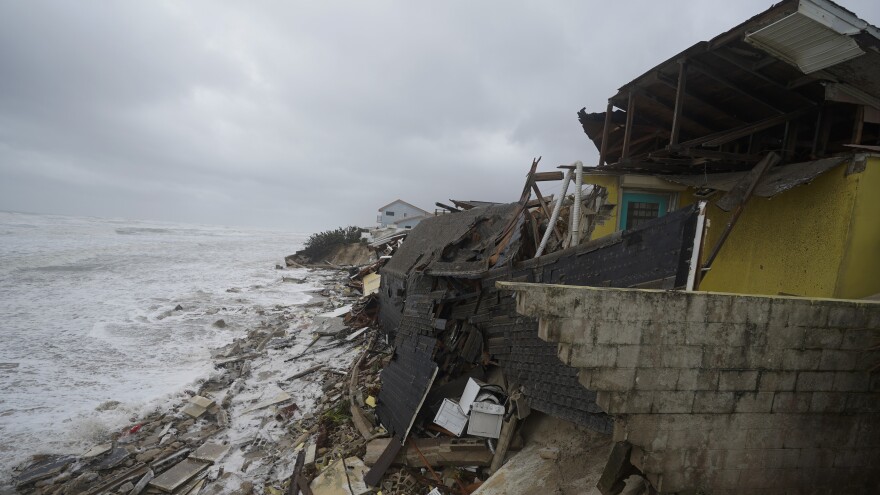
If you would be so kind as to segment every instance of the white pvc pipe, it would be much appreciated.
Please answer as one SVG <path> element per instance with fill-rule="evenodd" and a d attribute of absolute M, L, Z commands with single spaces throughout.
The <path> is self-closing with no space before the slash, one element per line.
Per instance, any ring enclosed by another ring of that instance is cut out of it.
<path fill-rule="evenodd" d="M 569 168 L 564 179 L 562 189 L 552 212 L 551 217 L 535 256 L 535 258 L 541 256 L 552 234 L 560 213 L 562 204 L 565 198 L 569 184 L 572 178 L 572 170 Z"/>
<path fill-rule="evenodd" d="M 580 222 L 582 195 L 583 173 L 583 165 L 581 161 L 575 162 L 576 187 L 574 193 L 574 206 L 572 212 L 572 217 L 570 233 L 570 237 L 571 241 L 569 246 L 575 246 L 579 244 L 580 238 Z"/>

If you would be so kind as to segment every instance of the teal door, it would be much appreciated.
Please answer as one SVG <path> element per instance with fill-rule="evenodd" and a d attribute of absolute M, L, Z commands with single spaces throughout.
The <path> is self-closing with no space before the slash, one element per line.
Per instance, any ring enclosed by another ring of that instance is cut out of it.
<path fill-rule="evenodd" d="M 621 230 L 628 230 L 653 219 L 664 216 L 668 210 L 669 196 L 664 194 L 634 193 L 624 192 L 622 198 L 622 205 L 620 213 L 619 226 Z"/>

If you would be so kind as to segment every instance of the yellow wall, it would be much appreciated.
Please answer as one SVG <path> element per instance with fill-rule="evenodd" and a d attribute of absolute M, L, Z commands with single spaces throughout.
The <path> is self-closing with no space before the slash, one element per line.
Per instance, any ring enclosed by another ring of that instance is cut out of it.
<path fill-rule="evenodd" d="M 863 297 L 880 293 L 880 157 L 870 157 L 864 172 L 850 176 L 858 182 L 858 190 L 850 228 L 848 246 L 839 271 L 836 297 Z"/>
<path fill-rule="evenodd" d="M 880 292 L 880 162 L 880 158 L 870 158 L 865 172 L 845 176 L 847 164 L 840 165 L 806 185 L 799 186 L 769 199 L 752 197 L 699 288 L 708 291 L 775 295 L 781 293 L 813 297 L 859 298 Z M 713 205 L 719 194 L 710 199 L 706 214 L 710 224 L 704 249 L 704 259 L 715 245 L 730 215 Z M 619 190 L 616 176 L 589 176 L 589 182 L 608 187 L 609 201 L 618 204 Z M 618 223 L 615 210 L 614 221 L 595 229 L 593 239 L 614 232 Z M 679 194 L 679 208 L 696 202 L 690 190 Z"/>
<path fill-rule="evenodd" d="M 612 210 L 610 219 L 605 220 L 604 224 L 595 226 L 591 239 L 596 239 L 613 233 L 617 230 L 619 210 L 619 176 L 615 175 L 585 175 L 583 179 L 584 184 L 594 184 L 607 188 L 608 195 L 606 200 L 607 204 L 611 204 L 618 205 Z"/>

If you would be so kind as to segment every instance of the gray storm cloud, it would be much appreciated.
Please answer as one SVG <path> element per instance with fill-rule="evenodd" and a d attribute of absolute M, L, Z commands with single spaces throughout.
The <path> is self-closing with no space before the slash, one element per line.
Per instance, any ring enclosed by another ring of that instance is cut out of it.
<path fill-rule="evenodd" d="M 618 86 L 695 42 L 711 38 L 770 6 L 770 2 L 713 0 L 700 2 L 353 2 L 2 2 L 0 13 L 0 209 L 281 228 L 306 232 L 349 223 L 371 224 L 377 207 L 399 197 L 427 209 L 449 197 L 495 201 L 515 201 L 531 158 L 542 154 L 543 170 L 576 160 L 595 163 L 597 154 L 580 129 L 575 113 L 581 106 L 599 112 Z M 844 6 L 876 25 L 879 10 L 873 0 L 843 1 Z"/>

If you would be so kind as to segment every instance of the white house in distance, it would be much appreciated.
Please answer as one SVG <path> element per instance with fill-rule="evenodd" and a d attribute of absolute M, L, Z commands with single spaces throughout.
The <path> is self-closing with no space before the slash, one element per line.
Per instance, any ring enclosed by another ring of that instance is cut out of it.
<path fill-rule="evenodd" d="M 407 202 L 398 199 L 380 208 L 377 220 L 381 228 L 393 227 L 399 229 L 410 229 L 424 219 L 432 214 Z"/>

